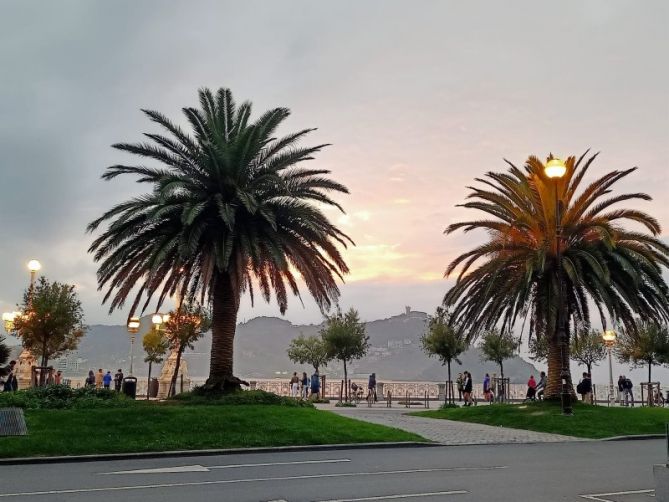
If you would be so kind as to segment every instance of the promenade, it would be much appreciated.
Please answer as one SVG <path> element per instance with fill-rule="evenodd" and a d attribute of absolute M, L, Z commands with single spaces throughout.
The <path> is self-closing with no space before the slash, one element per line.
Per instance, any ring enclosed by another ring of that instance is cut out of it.
<path fill-rule="evenodd" d="M 332 404 L 320 404 L 316 406 L 320 409 L 331 411 L 344 416 L 373 423 L 397 428 L 420 435 L 429 440 L 444 445 L 471 445 L 504 444 L 549 443 L 579 441 L 588 441 L 584 439 L 575 437 L 479 424 L 413 416 L 408 413 L 424 410 L 424 408 L 406 408 L 400 405 L 388 409 L 384 403 L 379 403 L 370 408 L 364 402 L 357 407 L 337 407 Z"/>

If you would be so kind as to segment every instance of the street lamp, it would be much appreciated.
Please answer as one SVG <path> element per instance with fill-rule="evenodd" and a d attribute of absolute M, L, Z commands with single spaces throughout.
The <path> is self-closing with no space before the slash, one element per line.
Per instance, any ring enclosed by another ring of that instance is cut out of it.
<path fill-rule="evenodd" d="M 614 404 L 615 400 L 614 393 L 614 386 L 612 368 L 612 349 L 615 344 L 616 339 L 616 335 L 615 331 L 611 330 L 607 330 L 601 335 L 608 350 L 609 368 L 609 400 L 610 404 Z"/>
<path fill-rule="evenodd" d="M 127 329 L 130 334 L 131 339 L 131 343 L 130 362 L 129 376 L 132 376 L 133 372 L 134 354 L 134 350 L 135 336 L 138 332 L 140 327 L 140 319 L 137 317 L 131 317 L 128 321 L 127 325 Z"/>
<path fill-rule="evenodd" d="M 556 259 L 556 272 L 558 283 L 558 306 L 556 324 L 556 329 L 557 339 L 560 345 L 561 357 L 561 394 L 562 414 L 566 416 L 572 416 L 571 394 L 568 383 L 569 367 L 567 340 L 564 315 L 564 298 L 563 275 L 561 257 L 561 235 L 562 231 L 561 220 L 562 205 L 558 195 L 558 181 L 566 174 L 567 168 L 565 164 L 562 160 L 551 155 L 544 166 L 544 172 L 547 177 L 554 181 L 555 201 L 555 221 L 556 227 L 555 231 Z"/>
<path fill-rule="evenodd" d="M 32 289 L 34 285 L 36 273 L 42 268 L 41 263 L 37 260 L 33 259 L 28 262 L 27 266 L 30 272 L 30 288 L 32 294 Z"/>

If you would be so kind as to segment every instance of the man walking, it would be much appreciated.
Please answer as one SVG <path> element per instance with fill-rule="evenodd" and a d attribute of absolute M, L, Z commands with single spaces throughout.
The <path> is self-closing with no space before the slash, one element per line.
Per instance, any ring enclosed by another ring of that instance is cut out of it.
<path fill-rule="evenodd" d="M 121 369 L 118 369 L 115 375 L 114 376 L 114 381 L 115 391 L 120 393 L 121 389 L 124 375 Z"/>

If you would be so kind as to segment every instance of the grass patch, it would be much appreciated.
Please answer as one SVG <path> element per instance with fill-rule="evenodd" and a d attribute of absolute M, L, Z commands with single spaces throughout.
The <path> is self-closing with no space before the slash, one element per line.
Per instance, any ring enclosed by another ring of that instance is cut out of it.
<path fill-rule="evenodd" d="M 413 415 L 441 419 L 445 419 L 536 431 L 596 439 L 623 435 L 658 434 L 665 432 L 665 423 L 669 421 L 669 409 L 659 408 L 633 407 L 635 408 L 594 406 L 575 403 L 573 417 L 562 417 L 559 403 L 538 402 L 519 405 L 502 404 L 452 409 L 443 409 L 413 413 Z"/>
<path fill-rule="evenodd" d="M 162 404 L 137 402 L 135 406 L 115 409 L 29 409 L 25 411 L 29 433 L 27 437 L 0 437 L 0 457 L 44 456 L 200 449 L 348 443 L 402 441 L 425 441 L 419 436 L 396 429 L 359 421 L 309 407 L 273 405 L 240 405 L 230 406 L 199 404 L 195 406 L 174 403 Z"/>

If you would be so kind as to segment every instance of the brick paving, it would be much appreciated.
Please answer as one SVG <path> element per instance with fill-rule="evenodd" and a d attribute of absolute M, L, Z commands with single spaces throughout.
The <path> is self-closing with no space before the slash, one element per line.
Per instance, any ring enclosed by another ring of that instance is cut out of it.
<path fill-rule="evenodd" d="M 427 439 L 445 445 L 530 443 L 584 441 L 584 439 L 570 436 L 491 426 L 480 424 L 412 416 L 407 413 L 424 410 L 420 407 L 408 409 L 403 406 L 388 408 L 383 403 L 370 408 L 364 404 L 354 408 L 337 408 L 331 405 L 317 405 L 321 409 L 332 411 L 341 415 L 369 422 L 397 428 L 418 434 Z"/>

